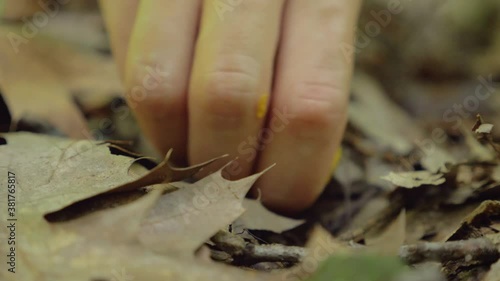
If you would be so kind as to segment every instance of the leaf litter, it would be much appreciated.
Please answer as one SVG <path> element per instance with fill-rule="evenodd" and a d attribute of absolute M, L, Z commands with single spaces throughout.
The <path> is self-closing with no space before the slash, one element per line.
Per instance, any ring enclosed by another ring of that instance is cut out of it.
<path fill-rule="evenodd" d="M 180 189 L 164 199 L 160 188 L 156 188 L 135 201 L 113 208 L 104 209 L 70 221 L 57 223 L 48 223 L 43 216 L 48 212 L 60 209 L 86 197 L 91 197 L 124 185 L 123 181 L 137 182 L 137 179 L 128 177 L 127 169 L 135 159 L 111 154 L 105 144 L 95 143 L 79 153 L 67 153 L 75 141 L 26 133 L 4 134 L 7 144 L 0 147 L 0 152 L 8 170 L 21 175 L 21 171 L 28 171 L 18 185 L 18 197 L 28 201 L 19 201 L 18 217 L 19 239 L 18 255 L 25 258 L 19 262 L 18 271 L 22 272 L 23 280 L 37 280 L 39 274 L 53 280 L 93 280 L 97 278 L 111 278 L 112 269 L 125 267 L 131 275 L 150 280 L 197 280 L 201 277 L 222 280 L 231 280 L 237 277 L 245 280 L 247 276 L 259 276 L 259 273 L 242 272 L 220 266 L 199 264 L 194 271 L 186 269 L 194 263 L 194 250 L 199 247 L 219 229 L 230 223 L 243 211 L 241 202 L 245 194 L 261 173 L 235 182 L 223 179 L 220 172 L 213 174 L 209 182 L 215 178 L 222 184 L 212 204 L 202 206 L 204 213 L 213 208 L 227 210 L 232 216 L 219 216 L 193 217 L 191 221 L 213 218 L 205 224 L 187 224 L 199 229 L 208 229 L 205 235 L 200 232 L 200 240 L 184 238 L 190 229 L 177 228 L 177 235 L 164 229 L 150 231 L 154 224 L 173 225 L 176 219 L 184 220 L 182 216 L 171 216 L 175 206 L 171 200 L 183 199 L 188 203 L 197 199 L 196 187 Z M 167 169 L 161 183 L 177 178 L 176 171 L 184 176 L 200 170 L 206 164 L 184 169 Z M 81 169 L 83 165 L 88 165 L 91 160 L 107 167 Z M 176 258 L 183 253 L 187 253 L 188 262 L 183 263 Z M 7 275 L 4 280 L 16 280 L 19 275 Z M 156 177 L 158 169 L 153 169 L 148 175 Z M 14 153 L 22 152 L 23 158 L 12 157 Z M 42 163 L 49 170 L 35 169 Z M 159 255 L 153 252 L 167 252 L 171 255 Z M 145 184 L 137 184 L 135 188 L 142 188 Z M 58 196 L 66 191 L 71 195 Z M 7 197 L 3 188 L 2 197 Z M 31 139 L 31 146 L 25 143 Z M 40 153 L 48 150 L 54 153 Z M 55 160 L 57 164 L 47 165 Z M 96 171 L 107 174 L 98 175 Z M 70 160 L 76 164 L 69 165 Z M 204 189 L 203 184 L 198 190 Z M 78 175 L 73 178 L 68 175 Z"/>
<path fill-rule="evenodd" d="M 438 259 L 443 265 L 443 272 L 449 277 L 474 265 L 483 268 L 497 261 L 499 240 L 496 221 L 498 201 L 481 199 L 498 196 L 495 157 L 484 160 L 471 156 L 472 161 L 448 165 L 448 170 L 440 172 L 425 170 L 393 172 L 383 178 L 397 187 L 385 190 L 389 204 L 377 211 L 356 230 L 347 225 L 343 234 L 334 239 L 324 228 L 306 226 L 311 217 L 305 220 L 285 218 L 265 209 L 258 200 L 245 199 L 245 195 L 259 176 L 267 170 L 237 181 L 225 180 L 222 175 L 223 168 L 195 182 L 178 181 L 189 178 L 221 157 L 187 168 L 172 167 L 168 162 L 169 154 L 161 162 L 138 173 L 129 173 L 143 156 L 128 152 L 115 142 L 74 141 L 62 138 L 24 133 L 9 133 L 2 136 L 6 141 L 0 148 L 4 166 L 23 175 L 19 184 L 19 227 L 30 232 L 20 232 L 18 253 L 23 257 L 18 264 L 24 280 L 35 280 L 38 274 L 56 280 L 72 277 L 74 281 L 92 278 L 111 278 L 118 273 L 152 280 L 192 280 L 213 275 L 220 279 L 239 278 L 246 280 L 280 280 L 287 278 L 322 280 L 332 274 L 332 268 L 344 267 L 346 278 L 357 278 L 354 271 L 349 271 L 350 264 L 366 264 L 366 268 L 379 263 L 369 276 L 392 276 L 397 271 L 404 275 L 419 270 L 437 280 L 443 277 L 426 267 L 410 270 L 404 264 Z M 304 249 L 285 238 L 302 228 L 322 233 L 323 238 L 314 238 L 319 234 L 309 234 L 310 242 Z M 46 220 L 47 216 L 69 212 L 76 205 L 87 207 L 98 201 L 106 202 L 105 206 L 55 221 Z M 213 259 L 225 252 L 224 265 L 198 258 L 196 252 L 207 246 Z M 251 236 L 232 234 L 226 230 L 232 225 L 240 224 Z M 136 194 L 123 202 L 109 194 Z M 393 159 L 382 155 L 381 161 L 394 165 Z M 273 240 L 272 232 L 286 239 L 279 242 Z M 374 252 L 385 257 L 378 260 L 369 258 Z M 460 262 L 458 257 L 471 256 L 472 261 Z M 491 147 L 491 143 L 478 141 L 476 145 Z M 270 273 L 256 272 L 256 268 L 266 268 Z M 492 132 L 479 131 L 481 137 Z M 111 149 L 117 149 L 121 153 L 111 153 Z M 234 265 L 252 269 L 237 269 Z M 386 272 L 385 265 L 392 269 Z"/>

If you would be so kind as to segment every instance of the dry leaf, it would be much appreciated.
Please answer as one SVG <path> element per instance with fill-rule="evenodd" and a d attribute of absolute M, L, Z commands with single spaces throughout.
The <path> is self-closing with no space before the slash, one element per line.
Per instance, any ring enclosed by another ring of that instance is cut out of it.
<path fill-rule="evenodd" d="M 482 145 L 472 133 L 468 130 L 462 129 L 462 132 L 465 138 L 465 142 L 468 147 L 469 147 L 470 153 L 470 160 L 483 161 L 493 161 L 496 157 L 495 151 L 488 146 Z"/>
<path fill-rule="evenodd" d="M 154 253 L 137 243 L 133 243 L 141 219 L 146 212 L 158 198 L 160 192 L 154 192 L 132 203 L 115 208 L 104 210 L 70 222 L 50 225 L 43 218 L 32 213 L 19 213 L 17 222 L 19 230 L 17 238 L 17 254 L 16 273 L 12 274 L 3 269 L 0 273 L 0 279 L 8 281 L 36 281 L 41 280 L 62 281 L 71 280 L 75 281 L 104 280 L 192 281 L 203 280 L 270 280 L 272 276 L 266 274 L 246 271 L 220 264 L 203 262 L 190 258 L 181 259 L 175 252 L 168 256 L 159 255 Z M 0 247 L 2 254 L 0 260 L 6 265 L 6 243 L 2 243 Z M 2 228 L 0 235 L 2 239 L 7 237 Z"/>
<path fill-rule="evenodd" d="M 411 116 L 395 103 L 390 100 L 376 80 L 363 73 L 359 72 L 354 75 L 352 84 L 354 100 L 349 105 L 349 122 L 355 127 L 372 140 L 379 144 L 384 149 L 389 149 L 398 155 L 405 156 L 415 153 L 422 154 L 422 164 L 425 169 L 435 172 L 444 168 L 446 163 L 450 163 L 454 164 L 456 161 L 452 155 L 448 153 L 436 143 L 432 141 L 432 137 L 425 133 L 414 121 Z M 432 146 L 428 147 L 429 141 Z"/>
<path fill-rule="evenodd" d="M 260 201 L 256 200 L 248 199 L 243 199 L 243 206 L 245 211 L 238 220 L 238 224 L 243 224 L 244 227 L 248 229 L 259 230 L 265 230 L 272 231 L 278 233 L 294 228 L 304 223 L 304 220 L 298 220 L 285 217 L 277 214 L 271 211 L 264 207 Z"/>
<path fill-rule="evenodd" d="M 157 204 L 142 223 L 140 235 L 140 241 L 151 249 L 158 252 L 168 252 L 178 248 L 186 253 L 191 254 L 220 229 L 226 227 L 244 212 L 242 201 L 253 184 L 267 169 L 257 174 L 235 181 L 225 180 L 222 175 L 222 169 L 194 183 L 176 182 L 170 184 L 180 189 L 161 197 Z M 188 234 L 190 239 L 185 239 Z"/>
<path fill-rule="evenodd" d="M 494 171 L 490 171 L 490 167 L 479 166 L 475 165 L 459 165 L 454 168 L 456 171 L 456 177 L 455 182 L 456 186 L 443 203 L 448 204 L 459 205 L 465 203 L 469 199 L 474 198 L 480 195 L 485 191 L 492 191 L 487 187 L 491 181 L 489 178 L 494 176 Z"/>
<path fill-rule="evenodd" d="M 443 149 L 437 147 L 430 153 L 425 153 L 420 160 L 421 165 L 427 170 L 434 173 L 441 172 L 448 172 L 447 164 L 455 164 L 458 162 L 454 155 Z"/>
<path fill-rule="evenodd" d="M 367 75 L 358 72 L 353 78 L 353 84 L 352 82 L 354 101 L 349 104 L 349 121 L 362 132 L 383 147 L 389 148 L 398 154 L 402 155 L 406 155 L 414 149 L 414 141 L 418 139 L 423 139 L 424 134 L 415 124 L 409 115 L 393 102 L 389 100 L 379 84 L 373 79 Z"/>
<path fill-rule="evenodd" d="M 37 281 L 41 279 L 58 281 L 69 280 L 111 280 L 125 276 L 140 280 L 235 280 L 268 280 L 273 276 L 253 272 L 249 272 L 223 265 L 196 261 L 191 253 L 181 260 L 176 249 L 187 250 L 173 245 L 167 255 L 160 255 L 141 245 L 138 235 L 143 235 L 143 217 L 159 212 L 148 212 L 156 204 L 166 207 L 158 202 L 162 190 L 155 190 L 135 201 L 115 208 L 102 210 L 68 222 L 51 224 L 44 220 L 43 215 L 48 212 L 57 210 L 74 202 L 120 185 L 125 181 L 136 179 L 129 176 L 128 169 L 134 158 L 109 153 L 108 144 L 90 144 L 84 147 L 81 142 L 27 133 L 3 134 L 6 144 L 0 145 L 1 165 L 17 175 L 18 182 L 16 193 L 17 206 L 16 213 L 16 275 L 4 270 L 0 274 L 0 280 Z M 217 176 L 227 183 L 224 187 L 230 191 L 214 199 L 213 206 L 220 205 L 232 214 L 222 218 L 219 223 L 230 223 L 241 208 L 241 199 L 260 174 L 234 182 L 223 180 L 219 172 Z M 219 229 L 221 225 L 192 224 L 193 228 L 177 229 L 171 233 L 190 242 L 192 233 L 201 233 L 207 226 Z M 182 169 L 177 173 L 168 167 L 169 175 L 173 178 L 199 171 L 199 167 Z M 8 243 L 1 243 L 1 263 L 7 264 Z M 164 195 L 163 199 L 181 194 L 188 188 Z M 215 213 L 204 212 L 205 218 L 216 217 L 219 210 L 215 207 Z M 0 231 L 2 241 L 9 236 L 5 228 Z M 155 234 L 165 237 L 170 237 L 169 231 Z M 5 222 L 7 212 L 1 212 L 0 217 Z M 6 198 L 5 189 L 1 189 L 0 197 Z M 168 215 L 172 210 L 162 208 Z M 163 244 L 163 248 L 169 248 L 169 244 Z M 196 241 L 199 246 L 203 240 Z M 193 223 L 198 219 L 193 216 Z M 158 175 L 154 172 L 148 175 Z"/>
<path fill-rule="evenodd" d="M 135 190 L 142 187 L 150 186 L 163 183 L 168 183 L 173 181 L 177 181 L 188 178 L 201 171 L 203 168 L 216 161 L 227 156 L 225 155 L 215 158 L 199 164 L 184 168 L 180 168 L 171 166 L 169 162 L 170 157 L 172 153 L 172 149 L 170 149 L 162 162 L 146 174 L 140 177 L 135 180 L 121 185 L 107 191 L 108 192 L 121 192 Z"/>
<path fill-rule="evenodd" d="M 483 202 L 466 217 L 462 221 L 460 227 L 452 234 L 448 237 L 446 241 L 452 241 L 464 239 L 476 238 L 484 235 L 480 232 L 482 227 L 488 227 L 491 222 L 490 218 L 497 218 L 500 214 L 500 201 L 492 200 L 488 200 Z"/>
<path fill-rule="evenodd" d="M 404 209 L 394 221 L 389 224 L 378 236 L 374 237 L 365 237 L 365 241 L 367 246 L 370 251 L 374 251 L 379 254 L 393 256 L 398 255 L 400 247 L 404 244 L 406 236 L 406 213 Z"/>
<path fill-rule="evenodd" d="M 493 125 L 491 124 L 481 124 L 478 128 L 473 131 L 477 134 L 490 134 L 493 128 Z"/>
<path fill-rule="evenodd" d="M 309 239 L 306 245 L 309 253 L 308 255 L 311 256 L 317 255 L 318 249 L 322 249 L 328 251 L 330 255 L 333 254 L 344 254 L 352 252 L 352 249 L 347 245 L 338 240 L 330 234 L 327 230 L 320 226 L 315 226 L 312 231 Z"/>
<path fill-rule="evenodd" d="M 152 191 L 148 194 L 128 204 L 115 208 L 99 211 L 83 217 L 67 222 L 54 224 L 53 227 L 58 228 L 77 233 L 89 240 L 100 240 L 127 243 L 125 242 L 137 241 L 137 236 L 140 230 L 140 224 L 143 218 L 147 215 L 149 210 L 156 204 L 161 195 L 160 189 Z"/>
<path fill-rule="evenodd" d="M 47 213 L 53 212 L 79 201 L 109 190 L 116 186 L 135 180 L 135 177 L 127 172 L 134 159 L 126 156 L 111 154 L 108 145 L 86 140 L 72 140 L 28 133 L 11 133 L 2 135 L 8 144 L 0 145 L 0 157 L 3 167 L 16 174 L 19 179 L 17 191 L 18 208 L 43 215 Z M 2 198 L 6 198 L 4 188 L 0 192 Z"/>
<path fill-rule="evenodd" d="M 410 172 L 398 172 L 400 173 L 391 172 L 387 175 L 381 178 L 389 181 L 398 186 L 407 188 L 411 188 L 418 187 L 422 185 L 439 185 L 445 182 L 444 174 L 439 173 L 435 174 L 428 171 L 414 171 Z"/>
<path fill-rule="evenodd" d="M 392 191 L 396 188 L 392 184 L 382 179 L 381 176 L 389 173 L 394 170 L 395 166 L 388 163 L 382 159 L 378 158 L 370 158 L 365 161 L 366 164 L 364 177 L 367 182 L 373 185 L 378 186 L 387 191 Z"/>

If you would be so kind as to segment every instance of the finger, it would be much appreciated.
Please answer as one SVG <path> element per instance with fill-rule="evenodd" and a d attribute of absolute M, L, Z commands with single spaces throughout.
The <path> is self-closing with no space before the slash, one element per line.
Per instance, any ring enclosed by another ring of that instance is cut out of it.
<path fill-rule="evenodd" d="M 192 51 L 197 31 L 200 2 L 192 0 L 188 1 L 179 0 L 173 1 L 149 0 L 141 2 L 138 12 L 130 43 L 127 59 L 125 80 L 126 94 L 128 103 L 135 113 L 141 127 L 152 142 L 162 153 L 166 153 L 170 148 L 174 149 L 173 156 L 175 161 L 180 161 L 186 157 L 187 115 L 186 95 L 191 62 Z"/>
<path fill-rule="evenodd" d="M 112 51 L 117 65 L 120 77 L 123 81 L 124 77 L 126 56 L 128 50 L 130 38 L 135 20 L 137 10 L 139 2 L 139 0 L 125 0 L 119 1 L 101 0 L 99 2 L 108 32 Z"/>
<path fill-rule="evenodd" d="M 263 124 L 272 78 L 273 64 L 279 33 L 283 1 L 226 1 L 209 0 L 204 2 L 202 19 L 190 83 L 189 94 L 189 158 L 192 163 L 202 162 L 212 157 L 228 153 L 239 157 L 237 164 L 229 176 L 234 179 L 249 174 L 256 156 L 255 152 L 238 156 L 239 145 L 256 139 L 259 130 Z"/>
<path fill-rule="evenodd" d="M 262 140 L 264 148 L 263 154 L 258 164 L 259 171 L 276 162 L 276 167 L 264 175 L 258 182 L 257 187 L 262 193 L 262 199 L 265 204 L 279 210 L 288 211 L 297 211 L 311 205 L 321 192 L 330 172 L 335 152 L 339 147 L 345 124 L 350 80 L 352 67 L 341 48 L 342 44 L 352 44 L 359 6 L 359 0 L 349 2 L 338 0 L 322 0 L 314 1 L 290 0 L 285 10 L 283 31 L 277 64 L 274 93 L 268 128 L 273 137 Z"/>

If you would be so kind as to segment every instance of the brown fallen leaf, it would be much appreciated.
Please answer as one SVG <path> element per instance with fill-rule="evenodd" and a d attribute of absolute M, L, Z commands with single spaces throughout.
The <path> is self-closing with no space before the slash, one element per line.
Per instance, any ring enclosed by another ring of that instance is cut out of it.
<path fill-rule="evenodd" d="M 134 201 L 109 209 L 98 211 L 71 221 L 51 224 L 44 220 L 43 215 L 72 203 L 77 199 L 86 198 L 100 191 L 107 190 L 134 178 L 129 176 L 128 169 L 134 159 L 126 156 L 111 154 L 107 143 L 92 143 L 87 146 L 79 145 L 83 142 L 26 133 L 2 134 L 6 144 L 0 145 L 1 165 L 17 175 L 18 183 L 16 191 L 17 206 L 16 213 L 16 254 L 15 275 L 7 271 L 0 272 L 0 280 L 69 280 L 110 280 L 125 275 L 142 280 L 233 280 L 237 278 L 243 280 L 269 280 L 275 276 L 241 270 L 218 264 L 197 261 L 191 253 L 181 260 L 178 249 L 187 254 L 186 249 L 173 245 L 163 244 L 162 248 L 172 248 L 166 255 L 157 254 L 141 244 L 142 226 L 145 217 L 156 212 L 147 212 L 159 203 L 162 189 L 152 189 L 150 193 Z M 226 199 L 228 204 L 221 204 L 232 216 L 222 216 L 225 224 L 230 223 L 241 208 L 241 199 L 260 174 L 234 182 L 224 180 L 218 172 L 218 176 L 226 182 L 225 188 L 233 188 L 226 195 L 214 200 Z M 1 262 L 6 264 L 10 250 L 8 243 L 1 243 Z M 208 227 L 219 229 L 222 225 L 207 225 L 192 225 L 194 234 Z M 173 178 L 191 173 L 194 169 L 181 169 L 178 174 L 169 170 Z M 176 229 L 171 234 L 185 238 L 192 233 Z M 7 239 L 9 232 L 3 227 L 0 232 L 0 238 Z M 203 219 L 218 216 L 217 212 L 210 214 L 204 211 Z M 190 188 L 163 195 L 172 197 Z M 6 189 L 1 189 L 0 197 L 6 198 Z M 156 233 L 164 237 L 170 237 L 170 232 Z M 0 219 L 7 220 L 6 212 L 1 212 Z M 237 193 L 241 194 L 238 200 L 234 199 Z M 166 209 L 166 214 L 171 214 L 171 210 Z M 198 240 L 198 246 L 205 241 Z"/>
<path fill-rule="evenodd" d="M 369 236 L 365 237 L 365 242 L 368 247 L 368 251 L 373 251 L 381 255 L 394 256 L 398 254 L 401 246 L 405 243 L 406 229 L 406 213 L 404 209 L 394 221 L 387 226 L 381 233 L 376 236 L 372 237 Z"/>
<path fill-rule="evenodd" d="M 487 200 L 483 202 L 466 217 L 463 219 L 461 224 L 455 232 L 448 236 L 447 241 L 453 241 L 465 239 L 476 238 L 484 235 L 483 231 L 488 229 L 492 221 L 500 215 L 500 201 L 496 200 Z"/>
<path fill-rule="evenodd" d="M 491 167 L 486 165 L 470 165 L 466 164 L 464 165 L 459 165 L 454 167 L 456 170 L 455 188 L 448 196 L 444 202 L 446 204 L 459 205 L 464 203 L 468 200 L 479 196 L 486 191 L 492 191 L 487 187 L 491 184 L 491 180 L 494 176 L 494 167 L 492 172 Z"/>
<path fill-rule="evenodd" d="M 111 241 L 121 243 L 134 242 L 138 242 L 137 237 L 140 230 L 140 224 L 143 219 L 153 207 L 161 196 L 161 190 L 157 189 L 128 204 L 115 208 L 99 211 L 77 219 L 66 222 L 53 224 L 52 227 L 57 230 L 62 230 L 76 233 L 84 237 L 89 240 L 94 240 Z"/>
<path fill-rule="evenodd" d="M 73 140 L 29 133 L 8 133 L 1 136 L 8 142 L 0 147 L 0 158 L 4 167 L 15 174 L 19 180 L 17 191 L 18 208 L 26 212 L 32 212 L 42 215 L 53 212 L 79 201 L 109 190 L 117 186 L 135 180 L 135 177 L 127 172 L 134 159 L 126 156 L 111 154 L 107 144 L 101 144 L 87 140 Z M 0 194 L 2 198 L 6 198 L 6 189 L 1 189 Z"/>
<path fill-rule="evenodd" d="M 105 142 L 111 150 L 117 151 L 121 154 L 135 158 L 128 168 L 128 174 L 133 180 L 98 193 L 86 198 L 73 203 L 59 212 L 51 213 L 47 216 L 47 220 L 63 220 L 80 216 L 90 211 L 98 210 L 107 208 L 116 204 L 121 205 L 135 198 L 147 189 L 160 189 L 164 192 L 169 192 L 176 189 L 168 182 L 187 178 L 201 171 L 204 167 L 225 156 L 218 157 L 200 164 L 184 168 L 172 167 L 168 161 L 173 150 L 169 151 L 163 161 L 159 164 L 155 166 L 149 171 L 137 161 L 149 161 L 148 165 L 155 164 L 149 157 L 141 157 L 122 148 L 117 148 L 116 142 Z"/>
<path fill-rule="evenodd" d="M 173 167 L 168 164 L 169 153 L 163 162 L 145 174 L 129 173 L 129 169 L 134 162 L 134 158 L 111 153 L 110 149 L 116 149 L 116 145 L 112 144 L 85 140 L 74 140 L 28 133 L 9 133 L 2 135 L 7 143 L 0 146 L 0 155 L 5 167 L 22 178 L 18 191 L 20 207 L 43 215 L 54 212 L 71 205 L 105 193 L 135 190 L 151 185 L 183 179 L 197 172 L 207 165 L 221 158 L 216 158 L 200 164 L 185 168 L 179 168 Z"/>
<path fill-rule="evenodd" d="M 354 100 L 349 106 L 349 122 L 381 146 L 390 149 L 400 155 L 406 155 L 414 149 L 414 141 L 418 139 L 423 139 L 423 131 L 414 123 L 409 115 L 387 97 L 382 88 L 377 81 L 365 74 L 359 72 L 354 75 L 352 84 Z"/>
<path fill-rule="evenodd" d="M 459 162 L 454 155 L 444 149 L 436 148 L 430 153 L 424 153 L 420 161 L 421 165 L 427 170 L 431 172 L 448 172 L 448 165 L 452 165 Z"/>
<path fill-rule="evenodd" d="M 67 223 L 49 224 L 40 216 L 33 213 L 18 213 L 18 226 L 22 231 L 18 231 L 16 252 L 18 256 L 15 275 L 4 270 L 0 272 L 0 280 L 11 281 L 21 280 L 26 281 L 50 280 L 57 281 L 74 280 L 78 281 L 99 280 L 140 280 L 161 281 L 170 280 L 174 281 L 217 280 L 271 280 L 274 276 L 267 274 L 247 271 L 224 265 L 210 262 L 203 262 L 190 257 L 180 258 L 176 252 L 170 252 L 168 256 L 156 254 L 137 243 L 137 233 L 141 219 L 158 199 L 161 191 L 152 191 L 151 193 L 129 204 L 112 209 L 103 210 Z M 6 243 L 1 243 L 0 248 L 2 254 L 0 260 L 6 264 L 8 248 Z M 7 237 L 3 228 L 0 234 L 1 239 Z"/>
<path fill-rule="evenodd" d="M 387 175 L 381 178 L 391 182 L 397 186 L 407 188 L 411 188 L 418 187 L 422 185 L 438 185 L 443 184 L 446 180 L 443 174 L 439 173 L 434 173 L 427 171 L 414 171 L 410 172 L 398 172 L 400 173 L 391 172 Z"/>
<path fill-rule="evenodd" d="M 465 138 L 465 142 L 469 149 L 470 160 L 479 161 L 493 161 L 496 157 L 495 151 L 491 147 L 481 144 L 478 140 L 473 134 L 473 133 L 466 129 L 462 129 L 462 132 Z"/>
<path fill-rule="evenodd" d="M 180 189 L 162 196 L 156 205 L 142 223 L 139 238 L 142 243 L 156 252 L 163 253 L 178 249 L 186 253 L 191 254 L 220 229 L 226 227 L 241 215 L 244 211 L 242 204 L 243 199 L 255 181 L 272 166 L 257 174 L 235 181 L 225 180 L 222 175 L 223 168 L 212 174 L 194 183 L 176 182 L 170 184 Z M 185 239 L 188 233 L 190 239 Z"/>
<path fill-rule="evenodd" d="M 481 124 L 478 128 L 473 131 L 477 134 L 490 134 L 493 128 L 493 124 Z"/>
<path fill-rule="evenodd" d="M 224 155 L 199 164 L 184 168 L 173 167 L 169 162 L 170 157 L 172 153 L 172 149 L 168 151 L 168 152 L 163 161 L 150 171 L 149 172 L 133 181 L 125 183 L 107 191 L 108 193 L 115 192 L 121 192 L 135 190 L 139 188 L 153 185 L 157 184 L 173 182 L 185 179 L 201 171 L 203 168 L 212 163 L 227 156 L 228 155 Z"/>
<path fill-rule="evenodd" d="M 272 231 L 278 233 L 294 228 L 304 223 L 304 220 L 298 220 L 285 217 L 277 214 L 271 211 L 264 207 L 260 201 L 245 198 L 242 203 L 245 211 L 238 219 L 238 223 L 243 225 L 246 229 L 261 230 L 265 230 Z"/>

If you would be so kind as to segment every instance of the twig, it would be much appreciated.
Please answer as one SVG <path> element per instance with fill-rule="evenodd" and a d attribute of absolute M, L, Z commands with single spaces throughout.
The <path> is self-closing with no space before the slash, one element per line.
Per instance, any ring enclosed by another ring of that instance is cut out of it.
<path fill-rule="evenodd" d="M 467 261 L 479 261 L 487 263 L 492 263 L 498 260 L 500 256 L 497 248 L 490 240 L 482 238 L 465 240 L 438 243 L 432 243 L 430 242 L 401 246 L 399 255 L 402 260 L 409 264 L 419 263 L 425 261 L 441 261 L 439 262 L 453 261 L 465 259 Z"/>
<path fill-rule="evenodd" d="M 248 243 L 242 238 L 226 231 L 219 231 L 211 240 L 221 249 L 230 254 L 234 259 L 242 259 L 246 261 L 256 261 L 261 262 L 265 261 L 270 262 L 288 262 L 295 263 L 300 262 L 302 258 L 306 255 L 307 250 L 303 247 L 280 245 L 282 244 L 269 244 L 259 245 Z"/>
<path fill-rule="evenodd" d="M 269 261 L 290 262 L 295 263 L 300 262 L 307 252 L 305 248 L 294 246 L 289 246 L 278 244 L 262 245 L 248 244 L 245 250 L 247 257 L 253 260 L 265 261 Z"/>
<path fill-rule="evenodd" d="M 401 247 L 399 257 L 408 264 L 414 264 L 426 261 L 436 261 L 445 262 L 463 260 L 470 262 L 474 261 L 484 263 L 492 263 L 497 261 L 500 257 L 500 253 L 497 248 L 490 240 L 483 238 L 445 242 L 441 243 L 433 242 L 427 242 L 409 245 L 405 245 Z M 232 256 L 234 260 L 249 262 L 284 262 L 297 263 L 303 260 L 306 256 L 308 252 L 306 248 L 295 246 L 288 246 L 279 244 L 259 245 L 248 243 L 242 238 L 226 231 L 219 231 L 212 239 L 216 246 Z"/>

